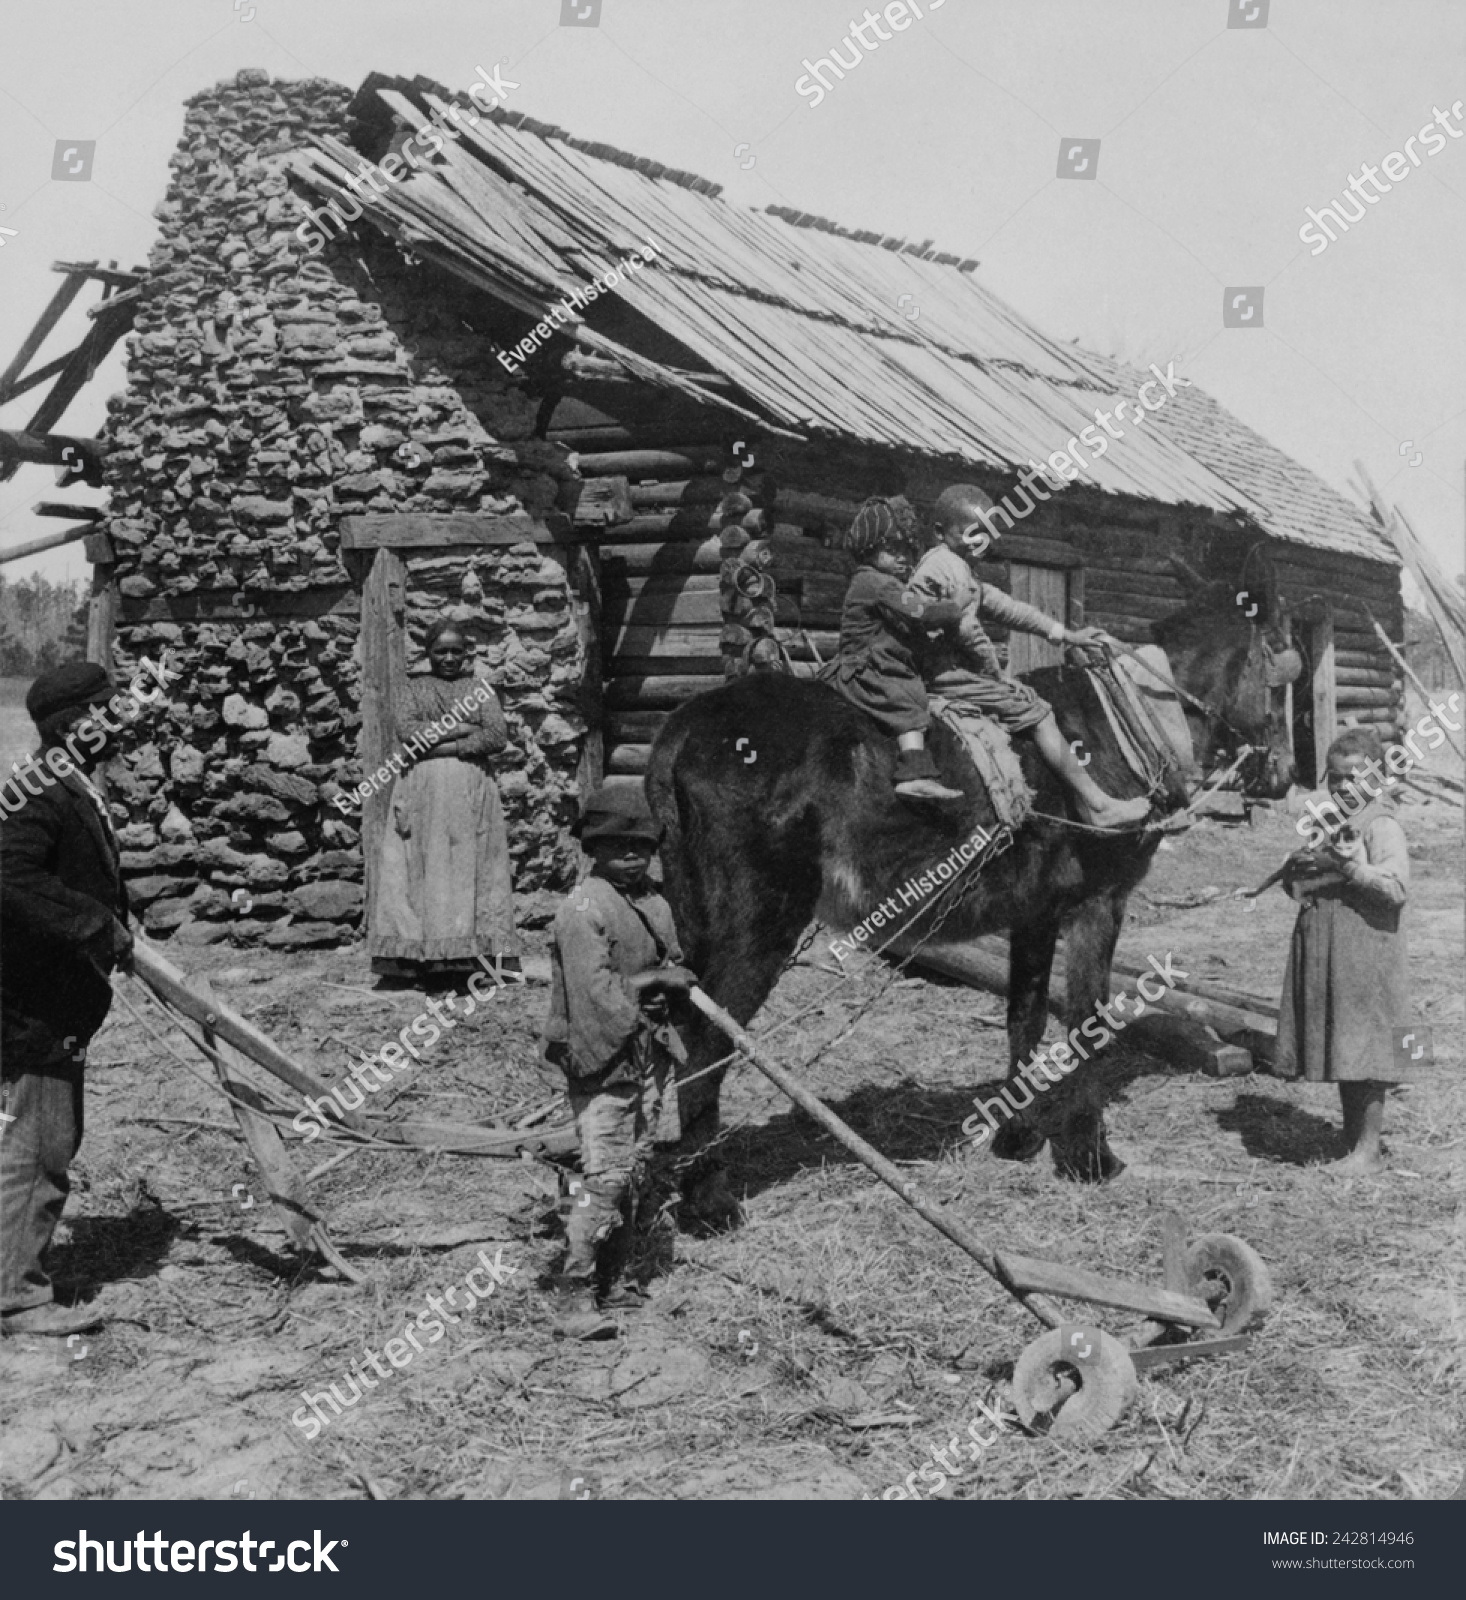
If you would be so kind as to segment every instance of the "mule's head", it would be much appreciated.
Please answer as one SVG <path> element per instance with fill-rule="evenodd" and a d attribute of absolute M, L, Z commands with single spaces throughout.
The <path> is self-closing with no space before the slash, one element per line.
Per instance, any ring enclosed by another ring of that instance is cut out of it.
<path fill-rule="evenodd" d="M 1178 685 L 1208 708 L 1206 713 L 1189 704 L 1184 708 L 1203 772 L 1229 763 L 1243 744 L 1255 750 L 1241 771 L 1246 792 L 1266 799 L 1283 796 L 1296 777 L 1282 689 L 1301 673 L 1301 657 L 1293 647 L 1285 611 L 1274 590 L 1250 592 L 1229 581 L 1200 582 L 1192 574 L 1191 593 L 1184 607 L 1151 627 L 1153 636 L 1166 652 Z"/>

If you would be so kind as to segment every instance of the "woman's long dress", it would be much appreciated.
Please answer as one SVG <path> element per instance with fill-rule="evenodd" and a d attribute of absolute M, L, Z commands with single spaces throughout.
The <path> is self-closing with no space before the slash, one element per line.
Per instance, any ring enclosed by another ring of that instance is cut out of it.
<path fill-rule="evenodd" d="M 519 948 L 514 923 L 509 849 L 500 795 L 487 767 L 487 758 L 506 747 L 508 730 L 501 709 L 487 684 L 466 674 L 450 681 L 430 675 L 408 677 L 403 688 L 396 730 L 400 751 L 458 704 L 458 726 L 471 728 L 474 736 L 455 756 L 418 759 L 395 779 L 378 864 L 378 877 L 369 947 L 370 957 L 401 961 L 462 963 L 480 955 L 517 956 Z M 486 699 L 469 704 L 481 692 Z"/>
<path fill-rule="evenodd" d="M 1388 805 L 1376 801 L 1352 820 L 1365 844 L 1367 863 L 1356 871 L 1352 882 L 1334 874 L 1291 891 L 1303 902 L 1292 935 L 1282 989 L 1274 1071 L 1277 1077 L 1322 1081 L 1410 1082 L 1415 1076 L 1396 1043 L 1411 1026 L 1409 970 L 1403 912 L 1409 881 L 1408 847 L 1403 831 Z"/>

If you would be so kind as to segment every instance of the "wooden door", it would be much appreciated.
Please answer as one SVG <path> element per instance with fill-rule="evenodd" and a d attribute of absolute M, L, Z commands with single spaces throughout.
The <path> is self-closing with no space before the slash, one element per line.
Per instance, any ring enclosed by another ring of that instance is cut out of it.
<path fill-rule="evenodd" d="M 1033 605 L 1057 621 L 1069 626 L 1069 575 L 1065 568 L 1031 565 L 1012 562 L 1009 566 L 1009 591 L 1012 598 Z M 1040 636 L 1013 630 L 1008 639 L 1009 661 L 1008 671 L 1013 678 L 1040 667 L 1063 665 L 1062 647 L 1051 644 Z"/>

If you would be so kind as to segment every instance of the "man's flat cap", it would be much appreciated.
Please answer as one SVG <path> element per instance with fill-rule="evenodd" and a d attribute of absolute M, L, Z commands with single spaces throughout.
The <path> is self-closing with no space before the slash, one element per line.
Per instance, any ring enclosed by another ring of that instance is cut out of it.
<path fill-rule="evenodd" d="M 77 659 L 37 676 L 27 693 L 25 703 L 27 712 L 37 724 L 58 712 L 73 707 L 85 708 L 109 699 L 113 693 L 113 684 L 108 674 L 99 664 Z"/>

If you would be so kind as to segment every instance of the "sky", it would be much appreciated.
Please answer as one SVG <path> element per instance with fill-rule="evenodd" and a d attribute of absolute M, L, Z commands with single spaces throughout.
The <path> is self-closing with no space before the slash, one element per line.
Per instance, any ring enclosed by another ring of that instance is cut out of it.
<path fill-rule="evenodd" d="M 1466 136 L 1465 10 L 1458 0 L 1296 0 L 922 0 L 863 36 L 873 47 L 819 100 L 797 88 L 807 58 L 853 53 L 847 35 L 867 12 L 850 0 L 210 0 L 49 0 L 43 8 L 7 2 L 0 72 L 0 368 L 7 364 L 57 286 L 55 260 L 146 261 L 188 97 L 250 65 L 280 78 L 327 77 L 354 88 L 371 70 L 430 77 L 458 90 L 498 66 L 511 109 L 718 181 L 735 203 L 787 205 L 980 260 L 977 277 L 1049 335 L 1140 364 L 1169 363 L 1347 496 L 1357 460 L 1411 521 L 1450 576 L 1466 569 Z M 0 549 L 65 527 L 30 510 L 39 499 L 101 500 L 100 491 L 56 490 L 51 468 L 27 466 L 0 488 Z M 94 434 L 125 378 L 120 345 L 65 415 L 58 431 Z M 1348 195 L 1351 174 L 1370 198 L 1362 217 L 1320 250 L 1305 215 Z M 78 545 L 5 566 L 6 576 L 84 577 L 90 571 Z M 98 291 L 86 290 L 36 360 L 44 362 L 74 345 Z M 86 180 L 53 180 L 57 149 L 97 141 Z M 1260 319 L 1223 327 L 1226 291 L 1262 288 Z M 1379 164 L 1415 135 L 1413 162 L 1393 185 Z M 34 391 L 0 410 L 0 426 L 22 427 L 39 399 Z M 1419 134 L 1440 110 L 1447 133 Z"/>

